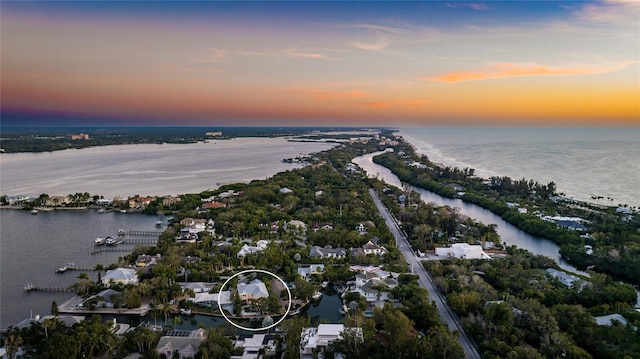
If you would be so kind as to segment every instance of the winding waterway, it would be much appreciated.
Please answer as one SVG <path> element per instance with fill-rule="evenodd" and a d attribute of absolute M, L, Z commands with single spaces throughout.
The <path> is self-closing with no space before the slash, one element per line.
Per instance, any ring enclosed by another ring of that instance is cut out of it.
<path fill-rule="evenodd" d="M 422 200 L 427 203 L 431 202 L 439 206 L 448 206 L 458 208 L 460 213 L 469 217 L 477 220 L 485 224 L 497 224 L 497 231 L 501 238 L 502 242 L 525 249 L 533 253 L 543 255 L 553 259 L 564 269 L 576 273 L 586 275 L 586 273 L 580 271 L 563 259 L 559 253 L 559 246 L 548 239 L 531 235 L 506 222 L 502 218 L 486 209 L 474 204 L 465 202 L 460 199 L 455 199 L 447 198 L 426 190 L 417 187 L 409 186 L 408 188 L 414 190 L 420 194 Z M 397 187 L 402 188 L 402 183 L 390 170 L 373 162 L 372 158 L 384 152 L 378 152 L 366 155 L 354 159 L 353 162 L 360 166 L 366 172 L 368 176 L 376 177 L 386 183 Z"/>

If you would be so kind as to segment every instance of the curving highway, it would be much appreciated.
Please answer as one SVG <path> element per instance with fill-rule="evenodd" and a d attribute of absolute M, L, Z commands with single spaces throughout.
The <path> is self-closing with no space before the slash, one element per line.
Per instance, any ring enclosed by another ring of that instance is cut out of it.
<path fill-rule="evenodd" d="M 429 298 L 436 306 L 440 314 L 440 318 L 446 323 L 449 329 L 458 333 L 458 337 L 467 358 L 472 359 L 480 359 L 481 357 L 478 352 L 475 342 L 468 336 L 455 313 L 449 308 L 443 295 L 436 289 L 431 276 L 423 267 L 413 251 L 406 237 L 399 227 L 396 219 L 392 216 L 384 205 L 375 191 L 371 188 L 369 192 L 385 222 L 396 240 L 396 245 L 403 254 L 407 262 L 411 267 L 414 274 L 419 275 L 418 283 L 429 292 Z"/>

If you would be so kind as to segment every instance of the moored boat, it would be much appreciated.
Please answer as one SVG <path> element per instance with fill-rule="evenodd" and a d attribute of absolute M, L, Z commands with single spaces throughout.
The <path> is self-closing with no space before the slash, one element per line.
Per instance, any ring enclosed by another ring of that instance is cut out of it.
<path fill-rule="evenodd" d="M 106 238 L 102 237 L 97 237 L 94 241 L 95 245 L 104 245 L 106 242 Z"/>
<path fill-rule="evenodd" d="M 33 209 L 30 213 L 34 215 L 38 214 L 40 212 L 36 209 Z"/>
<path fill-rule="evenodd" d="M 117 238 L 113 238 L 115 237 L 108 236 L 105 240 L 106 244 L 109 245 L 114 246 L 123 243 L 123 239 L 119 237 Z"/>

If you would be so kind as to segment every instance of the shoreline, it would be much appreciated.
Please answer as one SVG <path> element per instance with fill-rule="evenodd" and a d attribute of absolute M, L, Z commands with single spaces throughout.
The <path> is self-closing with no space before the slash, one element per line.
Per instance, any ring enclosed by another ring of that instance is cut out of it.
<path fill-rule="evenodd" d="M 0 209 L 15 210 L 30 210 L 35 209 L 39 211 L 46 212 L 51 212 L 59 210 L 82 210 L 97 209 L 88 206 L 76 207 L 30 207 L 10 205 L 0 205 Z"/>

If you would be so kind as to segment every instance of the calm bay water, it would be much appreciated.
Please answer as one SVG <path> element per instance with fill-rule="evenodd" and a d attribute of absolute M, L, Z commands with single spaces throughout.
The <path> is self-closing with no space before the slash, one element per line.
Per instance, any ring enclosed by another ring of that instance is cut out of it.
<path fill-rule="evenodd" d="M 94 247 L 93 241 L 96 237 L 115 236 L 118 229 L 158 231 L 155 222 L 159 217 L 139 214 L 99 213 L 95 210 L 71 210 L 46 212 L 42 211 L 36 215 L 31 215 L 29 211 L 15 210 L 0 210 L 1 241 L 0 246 L 0 328 L 5 328 L 33 315 L 49 315 L 52 301 L 60 304 L 72 297 L 73 293 L 48 293 L 38 292 L 24 293 L 24 284 L 31 283 L 38 286 L 52 286 L 63 287 L 75 281 L 80 272 L 70 271 L 56 275 L 55 270 L 69 262 L 74 262 L 77 266 L 92 267 L 99 263 L 108 266 L 127 253 L 121 252 L 110 252 L 93 255 L 89 254 Z M 91 277 L 97 280 L 97 272 L 87 272 Z M 117 248 L 132 248 L 135 246 L 122 244 Z"/>
<path fill-rule="evenodd" d="M 614 129 L 522 128 L 403 128 L 398 133 L 415 146 L 419 153 L 427 155 L 431 161 L 461 168 L 474 168 L 477 175 L 485 178 L 498 175 L 516 179 L 527 178 L 546 184 L 554 180 L 559 191 L 570 197 L 580 200 L 610 205 L 624 204 L 640 207 L 640 128 Z M 598 200 L 593 200 L 591 196 L 603 196 Z"/>
<path fill-rule="evenodd" d="M 128 145 L 108 146 L 66 150 L 47 153 L 0 154 L 0 193 L 6 195 L 26 195 L 37 196 L 43 193 L 54 195 L 87 192 L 111 198 L 115 196 L 125 197 L 136 195 L 175 195 L 189 193 L 199 193 L 208 189 L 214 189 L 223 184 L 242 182 L 270 177 L 279 172 L 300 167 L 300 164 L 282 163 L 282 159 L 321 151 L 331 148 L 336 144 L 305 142 L 290 142 L 283 138 L 237 138 L 230 140 L 220 140 L 196 144 Z"/>

